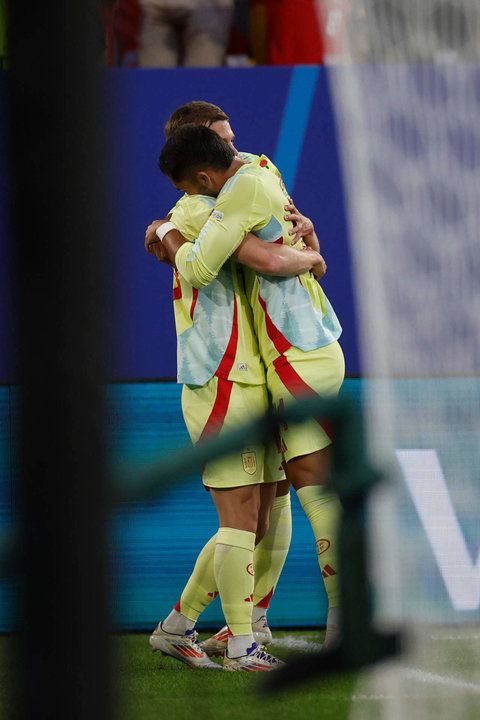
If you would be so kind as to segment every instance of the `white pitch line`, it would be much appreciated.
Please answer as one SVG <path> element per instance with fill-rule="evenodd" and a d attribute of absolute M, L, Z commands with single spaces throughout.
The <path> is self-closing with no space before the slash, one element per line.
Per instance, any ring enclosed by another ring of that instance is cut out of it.
<path fill-rule="evenodd" d="M 439 636 L 434 635 L 430 636 L 430 640 L 446 640 L 450 641 L 467 640 L 480 640 L 480 634 L 459 634 L 455 635 Z"/>
<path fill-rule="evenodd" d="M 282 638 L 273 638 L 271 645 L 278 647 L 299 651 L 314 652 L 320 651 L 321 643 L 313 642 L 306 639 L 308 636 L 301 637 L 287 636 Z"/>
<path fill-rule="evenodd" d="M 433 684 L 456 688 L 480 694 L 480 685 L 449 676 L 445 676 L 411 667 L 399 667 L 400 672 L 410 680 L 415 680 L 427 684 Z M 321 649 L 321 643 L 311 641 L 307 639 L 309 635 L 302 637 L 287 636 L 282 638 L 274 638 L 271 645 L 296 651 L 317 652 Z M 363 701 L 368 700 L 373 701 L 388 700 L 392 698 L 385 695 L 377 695 L 359 694 L 351 696 L 353 701 Z M 463 636 L 451 636 L 451 639 L 463 639 Z M 471 638 L 473 636 L 465 636 L 465 639 Z M 435 639 L 445 639 L 440 637 Z"/>
<path fill-rule="evenodd" d="M 417 680 L 421 682 L 447 686 L 472 691 L 470 692 L 480 693 L 480 685 L 449 676 L 439 675 L 438 674 L 414 668 L 402 668 L 402 672 L 410 679 Z"/>
<path fill-rule="evenodd" d="M 411 680 L 427 684 L 441 685 L 447 687 L 459 689 L 472 692 L 476 694 L 480 694 L 480 685 L 449 676 L 439 675 L 438 674 L 414 668 L 403 667 L 399 669 L 404 676 Z M 360 694 L 352 696 L 352 701 L 370 701 L 391 700 L 393 696 L 381 695 L 376 695 Z"/>

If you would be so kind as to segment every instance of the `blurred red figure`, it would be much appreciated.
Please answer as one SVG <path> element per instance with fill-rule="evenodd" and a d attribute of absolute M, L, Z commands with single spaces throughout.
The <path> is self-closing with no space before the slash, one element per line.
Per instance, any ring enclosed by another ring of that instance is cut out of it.
<path fill-rule="evenodd" d="M 111 67 L 121 66 L 126 67 L 138 67 L 138 38 L 141 16 L 139 0 L 110 0 L 101 4 L 101 11 L 107 50 L 106 64 Z"/>
<path fill-rule="evenodd" d="M 273 65 L 323 64 L 324 58 L 324 42 L 318 3 L 314 0 L 263 0 L 265 7 L 267 63 Z M 262 4 L 262 0 L 253 0 L 251 5 Z"/>

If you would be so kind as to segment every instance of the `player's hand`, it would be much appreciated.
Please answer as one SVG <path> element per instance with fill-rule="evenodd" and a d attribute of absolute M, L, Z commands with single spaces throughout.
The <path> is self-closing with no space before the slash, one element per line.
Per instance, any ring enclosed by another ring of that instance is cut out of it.
<path fill-rule="evenodd" d="M 286 213 L 283 219 L 292 221 L 294 227 L 289 231 L 289 235 L 294 236 L 292 244 L 297 243 L 302 238 L 309 235 L 315 230 L 311 220 L 300 213 L 295 206 L 291 198 L 290 201 L 285 207 Z"/>
<path fill-rule="evenodd" d="M 172 264 L 163 245 L 160 241 L 151 244 L 149 252 L 154 255 L 159 261 L 167 264 L 174 268 L 173 262 Z"/>
<path fill-rule="evenodd" d="M 147 228 L 145 234 L 145 248 L 149 253 L 154 255 L 156 254 L 153 246 L 157 244 L 162 244 L 156 234 L 156 229 L 168 220 L 166 219 L 153 221 Z"/>
<path fill-rule="evenodd" d="M 327 269 L 327 265 L 322 255 L 321 260 L 312 267 L 312 272 L 318 280 L 322 278 L 326 273 Z"/>
<path fill-rule="evenodd" d="M 147 227 L 145 235 L 145 247 L 148 252 L 156 257 L 161 262 L 168 264 L 173 267 L 173 265 L 169 258 L 163 245 L 156 234 L 156 229 L 169 220 L 170 216 L 162 220 L 155 220 Z"/>

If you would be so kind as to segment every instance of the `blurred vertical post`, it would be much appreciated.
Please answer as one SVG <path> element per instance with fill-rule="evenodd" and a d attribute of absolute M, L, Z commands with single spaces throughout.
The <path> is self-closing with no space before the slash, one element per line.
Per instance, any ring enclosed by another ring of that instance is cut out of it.
<path fill-rule="evenodd" d="M 104 457 L 102 396 L 105 289 L 103 278 L 104 235 L 101 229 L 101 129 L 99 79 L 103 40 L 98 9 L 94 0 L 40 3 L 30 0 L 9 2 L 9 111 L 12 189 L 13 255 L 16 317 L 18 330 L 17 362 L 20 391 L 20 454 L 18 498 L 22 532 L 20 563 L 19 634 L 21 642 L 17 718 L 108 719 L 110 712 L 108 667 L 106 541 L 107 498 Z"/>

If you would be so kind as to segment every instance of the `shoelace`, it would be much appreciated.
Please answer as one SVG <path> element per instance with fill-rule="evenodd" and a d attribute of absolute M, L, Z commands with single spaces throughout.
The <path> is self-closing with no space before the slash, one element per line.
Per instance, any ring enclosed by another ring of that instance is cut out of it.
<path fill-rule="evenodd" d="M 262 660 L 271 664 L 275 664 L 279 661 L 273 656 L 265 651 L 265 645 L 258 645 L 253 654 L 260 660 Z"/>
<path fill-rule="evenodd" d="M 188 636 L 194 644 L 199 646 L 198 639 L 198 632 L 195 630 L 191 631 L 187 631 L 186 635 L 188 635 Z"/>

